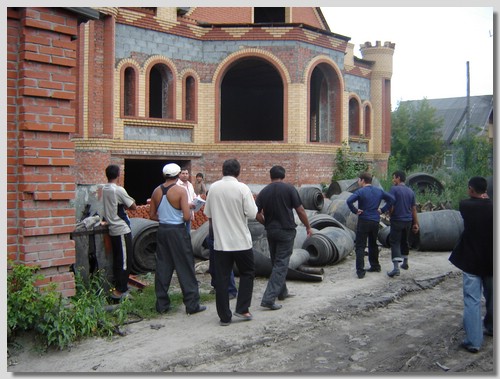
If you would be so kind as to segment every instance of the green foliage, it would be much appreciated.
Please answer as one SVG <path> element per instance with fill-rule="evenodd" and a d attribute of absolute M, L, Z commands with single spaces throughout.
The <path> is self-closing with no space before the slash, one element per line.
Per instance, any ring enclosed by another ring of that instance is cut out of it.
<path fill-rule="evenodd" d="M 416 165 L 423 164 L 434 166 L 439 166 L 442 161 L 442 146 L 440 130 L 444 121 L 435 117 L 435 109 L 431 107 L 425 98 L 417 107 L 409 103 L 400 103 L 397 109 L 392 114 L 391 154 L 399 164 L 400 169 L 408 171 Z"/>
<path fill-rule="evenodd" d="M 331 180 L 342 180 L 354 178 L 358 177 L 359 174 L 364 171 L 368 171 L 369 167 L 368 163 L 366 162 L 362 153 L 357 153 L 350 150 L 349 146 L 347 141 L 343 141 L 341 148 L 337 149 L 335 160 L 335 170 Z"/>
<path fill-rule="evenodd" d="M 116 323 L 123 323 L 124 315 L 122 311 L 106 312 L 107 298 L 102 289 L 101 282 L 99 275 L 92 277 L 89 284 L 85 285 L 80 275 L 75 274 L 76 295 L 69 299 L 63 298 L 53 285 L 42 290 L 35 286 L 36 281 L 44 279 L 43 275 L 37 274 L 39 267 L 32 267 L 20 264 L 11 264 L 11 269 L 8 275 L 8 286 L 7 295 L 8 299 L 7 316 L 9 329 L 13 334 L 17 331 L 35 331 L 37 336 L 46 347 L 55 346 L 61 349 L 70 346 L 72 342 L 80 338 L 90 336 L 110 336 L 114 332 Z"/>
<path fill-rule="evenodd" d="M 43 278 L 41 274 L 36 274 L 40 267 L 37 266 L 13 265 L 7 279 L 7 292 L 8 296 L 7 301 L 8 327 L 13 333 L 17 330 L 28 330 L 35 324 L 39 317 L 39 308 L 43 297 L 39 289 L 35 286 L 35 282 Z"/>
<path fill-rule="evenodd" d="M 7 318 L 9 329 L 13 335 L 18 331 L 34 331 L 38 340 L 46 347 L 53 346 L 63 349 L 71 345 L 75 340 L 91 336 L 100 336 L 105 337 L 113 335 L 119 326 L 128 322 L 129 316 L 133 314 L 140 318 L 153 318 L 158 317 L 155 307 L 156 297 L 153 285 L 148 285 L 141 291 L 136 292 L 132 300 L 123 299 L 118 307 L 111 307 L 108 303 L 108 297 L 104 290 L 104 273 L 98 271 L 92 275 L 85 281 L 79 273 L 75 273 L 76 295 L 70 298 L 63 298 L 53 285 L 42 290 L 34 284 L 38 281 L 44 279 L 43 275 L 38 274 L 39 268 L 18 264 L 11 264 L 7 280 L 8 284 L 7 293 L 8 297 Z M 182 304 L 183 298 L 180 289 L 170 293 L 172 312 Z M 214 301 L 214 295 L 201 293 L 201 302 Z"/>
<path fill-rule="evenodd" d="M 461 138 L 454 143 L 455 150 L 456 166 L 463 171 L 469 176 L 482 176 L 487 177 L 493 175 L 493 143 L 488 139 L 483 136 L 469 134 Z"/>

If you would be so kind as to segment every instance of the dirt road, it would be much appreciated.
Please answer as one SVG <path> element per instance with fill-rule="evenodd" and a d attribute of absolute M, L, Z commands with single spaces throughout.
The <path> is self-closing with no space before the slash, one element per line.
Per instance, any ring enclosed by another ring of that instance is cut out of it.
<path fill-rule="evenodd" d="M 411 252 L 410 269 L 402 272 L 400 277 L 390 278 L 384 273 L 392 268 L 389 249 L 381 249 L 382 273 L 368 273 L 362 281 L 355 276 L 353 253 L 338 265 L 325 267 L 324 281 L 315 283 L 294 281 L 288 283 L 289 291 L 297 295 L 282 302 L 283 308 L 277 311 L 267 310 L 259 306 L 267 279 L 261 278 L 256 280 L 251 311 L 255 318 L 251 321 L 234 320 L 231 325 L 224 327 L 219 325 L 214 303 L 209 303 L 207 311 L 190 316 L 185 315 L 183 307 L 174 313 L 128 325 L 122 329 L 126 336 L 116 336 L 111 339 L 90 339 L 77 344 L 69 351 L 57 351 L 41 354 L 26 345 L 11 353 L 7 371 L 14 372 L 106 373 L 110 372 L 229 373 L 318 373 L 343 374 L 392 373 L 435 374 L 444 373 L 495 374 L 493 337 L 485 337 L 483 348 L 477 355 L 469 353 L 459 347 L 463 338 L 461 273 L 448 262 L 449 253 L 433 252 Z M 208 290 L 209 274 L 199 276 L 203 290 Z M 234 311 L 234 299 L 231 303 Z"/>

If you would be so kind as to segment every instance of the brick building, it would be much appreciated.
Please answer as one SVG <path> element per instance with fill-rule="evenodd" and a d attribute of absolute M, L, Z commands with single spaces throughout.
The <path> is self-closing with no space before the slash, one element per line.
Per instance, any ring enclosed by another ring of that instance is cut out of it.
<path fill-rule="evenodd" d="M 220 178 L 223 159 L 236 157 L 242 164 L 241 180 L 252 185 L 268 183 L 268 170 L 275 163 L 287 168 L 287 179 L 296 185 L 330 183 L 336 150 L 345 142 L 354 150 L 362 152 L 379 175 L 385 175 L 390 147 L 390 92 L 394 43 L 366 43 L 361 47 L 362 59 L 354 56 L 350 38 L 331 32 L 319 8 L 309 7 L 272 8 L 232 7 L 154 8 L 8 8 L 8 255 L 17 261 L 41 264 L 50 280 L 59 282 L 62 292 L 70 295 L 74 289 L 69 267 L 74 261 L 74 247 L 69 235 L 85 201 L 96 194 L 99 183 L 105 182 L 104 168 L 112 162 L 122 167 L 124 185 L 139 204 L 144 204 L 154 188 L 162 181 L 161 167 L 169 161 L 188 166 L 192 172 L 204 172 L 209 183 Z"/>

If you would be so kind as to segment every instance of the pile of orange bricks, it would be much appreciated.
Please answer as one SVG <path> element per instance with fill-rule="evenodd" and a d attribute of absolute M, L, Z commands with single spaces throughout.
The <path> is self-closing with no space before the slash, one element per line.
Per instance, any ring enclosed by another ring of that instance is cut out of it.
<path fill-rule="evenodd" d="M 149 214 L 150 210 L 150 204 L 145 205 L 138 205 L 135 210 L 127 210 L 127 215 L 128 213 L 129 218 L 140 218 L 151 219 Z M 195 217 L 194 221 L 192 221 L 191 225 L 191 229 L 195 230 L 208 220 L 207 216 L 203 213 L 204 207 L 203 205 L 200 210 L 195 213 Z M 206 196 L 202 196 L 203 199 L 206 199 Z"/>

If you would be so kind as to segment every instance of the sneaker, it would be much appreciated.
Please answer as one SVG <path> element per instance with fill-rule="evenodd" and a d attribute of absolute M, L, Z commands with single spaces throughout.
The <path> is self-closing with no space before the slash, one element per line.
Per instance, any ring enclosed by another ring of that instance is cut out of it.
<path fill-rule="evenodd" d="M 287 298 L 295 297 L 295 294 L 288 293 L 285 295 L 280 295 L 276 298 L 278 298 L 278 300 L 282 301 L 286 299 Z"/>
<path fill-rule="evenodd" d="M 219 324 L 221 326 L 229 326 L 231 323 L 231 321 L 226 322 L 220 321 Z"/>
<path fill-rule="evenodd" d="M 271 303 L 261 303 L 261 307 L 267 308 L 271 310 L 278 310 L 282 308 L 282 305 L 274 303 L 270 304 Z"/>
<path fill-rule="evenodd" d="M 393 269 L 392 271 L 388 272 L 387 273 L 388 276 L 391 277 L 399 276 L 400 274 L 400 270 L 398 269 Z"/>
<path fill-rule="evenodd" d="M 243 313 L 243 314 L 235 312 L 234 311 L 234 316 L 235 316 L 242 319 L 246 321 L 249 321 L 253 319 L 253 317 L 251 313 L 249 312 Z"/>
<path fill-rule="evenodd" d="M 404 263 L 400 265 L 401 268 L 405 270 L 408 270 L 409 269 L 409 265 L 406 263 Z"/>

